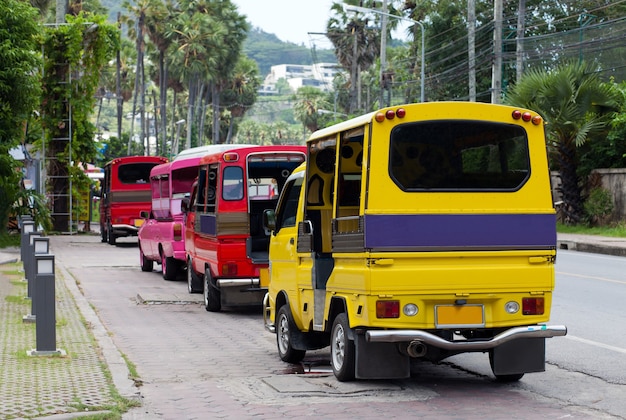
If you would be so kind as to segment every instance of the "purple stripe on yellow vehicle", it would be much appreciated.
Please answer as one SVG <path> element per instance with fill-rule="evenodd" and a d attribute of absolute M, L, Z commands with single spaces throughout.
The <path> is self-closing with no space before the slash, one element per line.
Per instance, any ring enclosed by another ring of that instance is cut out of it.
<path fill-rule="evenodd" d="M 364 227 L 365 231 L 365 247 L 370 249 L 391 248 L 413 248 L 429 250 L 446 249 L 551 249 L 556 247 L 556 219 L 554 214 L 440 214 L 436 215 L 365 215 Z"/>

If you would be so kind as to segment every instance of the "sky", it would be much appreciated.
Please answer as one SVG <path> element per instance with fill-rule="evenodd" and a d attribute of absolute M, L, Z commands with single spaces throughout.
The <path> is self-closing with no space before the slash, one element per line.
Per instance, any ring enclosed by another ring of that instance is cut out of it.
<path fill-rule="evenodd" d="M 261 28 L 265 32 L 274 34 L 283 41 L 290 42 L 300 45 L 311 46 L 311 42 L 325 42 L 325 37 L 320 35 L 308 36 L 309 32 L 325 33 L 326 25 L 332 3 L 337 0 L 230 0 L 239 8 L 239 13 L 245 15 L 252 26 Z"/>

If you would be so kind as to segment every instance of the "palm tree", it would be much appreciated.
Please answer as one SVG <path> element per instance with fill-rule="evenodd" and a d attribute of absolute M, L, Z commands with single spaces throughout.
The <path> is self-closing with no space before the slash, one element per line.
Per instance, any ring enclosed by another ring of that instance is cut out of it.
<path fill-rule="evenodd" d="M 228 132 L 225 143 L 231 143 L 235 119 L 241 119 L 250 108 L 256 102 L 257 91 L 260 85 L 258 66 L 255 61 L 241 55 L 232 76 L 229 80 L 226 89 L 223 89 L 221 94 L 223 103 L 225 101 L 224 107 L 230 111 L 231 117 Z"/>
<path fill-rule="evenodd" d="M 516 86 L 512 88 L 505 99 L 506 103 L 531 109 L 539 113 L 547 123 L 546 130 L 548 145 L 560 176 L 564 222 L 570 224 L 580 223 L 583 216 L 583 204 L 581 183 L 577 171 L 579 163 L 577 148 L 595 137 L 606 135 L 611 118 L 619 109 L 621 97 L 612 85 L 604 83 L 599 79 L 596 66 L 582 62 L 563 64 L 551 71 L 538 69 L 528 71 Z"/>
<path fill-rule="evenodd" d="M 340 64 L 350 75 L 350 106 L 349 113 L 353 113 L 360 107 L 359 94 L 359 73 L 370 68 L 380 53 L 380 30 L 368 26 L 370 17 L 366 17 L 361 14 L 347 14 L 341 3 L 333 3 L 331 9 L 333 13 L 327 23 L 327 36 L 333 44 L 337 58 Z M 374 19 L 378 21 L 378 15 L 373 14 Z M 358 3 L 353 1 L 350 3 Z"/>
<path fill-rule="evenodd" d="M 317 131 L 320 127 L 321 113 L 320 115 L 319 110 L 327 109 L 330 107 L 330 103 L 326 100 L 326 96 L 323 92 L 316 88 L 310 87 L 302 87 L 297 90 L 296 96 L 297 100 L 294 106 L 294 111 L 296 119 L 300 121 L 306 129 L 307 129 L 311 132 Z"/>

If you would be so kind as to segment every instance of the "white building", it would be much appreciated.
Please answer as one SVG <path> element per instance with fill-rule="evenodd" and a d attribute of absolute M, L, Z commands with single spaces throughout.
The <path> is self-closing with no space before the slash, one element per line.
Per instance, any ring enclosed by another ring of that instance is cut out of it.
<path fill-rule="evenodd" d="M 281 79 L 285 79 L 294 93 L 299 88 L 305 86 L 310 86 L 315 87 L 325 92 L 331 91 L 333 78 L 339 71 L 339 66 L 334 63 L 319 63 L 312 65 L 284 64 L 272 66 L 270 72 L 266 77 L 263 84 L 259 90 L 259 94 L 266 95 L 277 94 L 276 83 Z"/>

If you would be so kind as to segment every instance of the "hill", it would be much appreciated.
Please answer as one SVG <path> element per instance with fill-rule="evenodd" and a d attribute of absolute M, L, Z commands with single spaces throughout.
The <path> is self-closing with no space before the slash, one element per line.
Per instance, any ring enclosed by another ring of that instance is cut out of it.
<path fill-rule="evenodd" d="M 259 28 L 251 28 L 244 44 L 244 54 L 256 61 L 259 67 L 260 75 L 264 76 L 269 73 L 271 66 L 281 64 L 292 64 L 311 65 L 315 63 L 326 62 L 336 62 L 336 58 L 332 50 L 312 50 L 304 46 L 282 41 L 273 34 L 265 32 Z M 109 21 L 116 22 L 118 12 L 125 13 L 126 11 L 122 6 L 123 0 L 101 0 L 101 5 L 108 10 Z"/>

